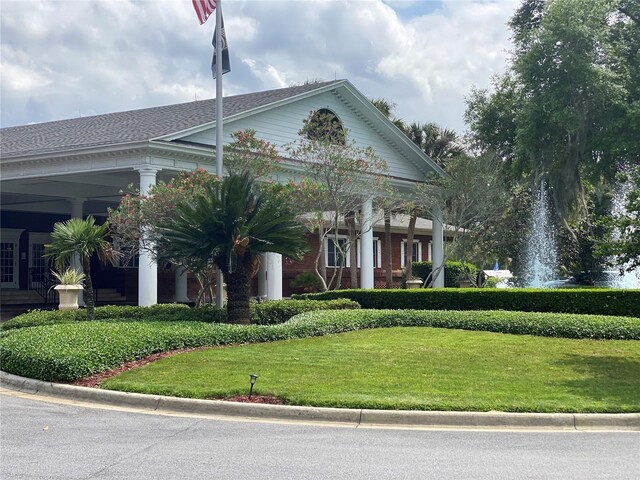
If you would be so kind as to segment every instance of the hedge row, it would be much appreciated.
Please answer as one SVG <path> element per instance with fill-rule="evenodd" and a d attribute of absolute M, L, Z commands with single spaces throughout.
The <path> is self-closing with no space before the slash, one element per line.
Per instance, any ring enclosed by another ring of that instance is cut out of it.
<path fill-rule="evenodd" d="M 447 261 L 445 264 L 445 271 L 444 286 L 447 287 L 458 288 L 460 279 L 468 280 L 468 275 L 475 279 L 479 269 L 474 265 L 470 263 L 464 263 L 456 261 Z M 412 263 L 412 275 L 425 281 L 431 273 L 432 269 L 432 261 L 425 261 L 423 262 L 416 262 Z"/>
<path fill-rule="evenodd" d="M 365 309 L 414 309 L 437 310 L 496 310 L 611 315 L 640 317 L 640 290 L 596 289 L 472 289 L 426 289 L 404 290 L 351 290 L 329 291 L 320 293 L 295 295 L 293 298 L 325 300 L 339 298 L 346 298 L 356 301 Z"/>
<path fill-rule="evenodd" d="M 95 307 L 95 319 L 102 321 L 134 321 L 138 320 L 153 321 L 195 321 L 213 323 L 226 323 L 226 310 L 221 310 L 209 305 L 195 309 L 183 304 L 159 304 L 147 307 L 129 306 L 109 306 Z M 270 301 L 251 304 L 251 324 L 275 324 L 285 322 L 297 314 L 314 310 L 359 309 L 360 305 L 354 301 L 345 299 L 335 300 L 301 300 L 293 302 L 286 300 Z M 53 310 L 35 310 L 18 316 L 6 322 L 1 326 L 2 330 L 7 330 L 26 327 L 64 323 L 69 323 L 86 320 L 86 311 L 82 310 L 65 311 Z"/>
<path fill-rule="evenodd" d="M 269 325 L 284 323 L 299 314 L 312 311 L 321 310 L 347 310 L 360 309 L 361 307 L 357 302 L 349 299 L 340 298 L 329 300 L 298 300 L 294 301 L 288 300 L 274 301 L 270 301 L 253 304 L 251 311 L 251 324 Z"/>
<path fill-rule="evenodd" d="M 640 320 L 626 317 L 594 316 L 521 312 L 459 311 L 396 311 L 351 310 L 347 311 L 320 311 L 303 313 L 284 324 L 264 326 L 249 325 L 210 324 L 199 322 L 79 322 L 4 331 L 0 339 L 0 363 L 5 371 L 19 375 L 50 381 L 70 381 L 113 368 L 127 362 L 152 354 L 181 348 L 263 342 L 332 334 L 361 329 L 404 326 L 423 326 L 575 338 L 640 340 Z"/>

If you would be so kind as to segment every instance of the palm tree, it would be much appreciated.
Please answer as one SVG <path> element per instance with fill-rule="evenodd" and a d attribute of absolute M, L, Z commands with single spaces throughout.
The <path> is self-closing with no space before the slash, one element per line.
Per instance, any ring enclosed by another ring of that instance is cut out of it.
<path fill-rule="evenodd" d="M 372 104 L 398 128 L 405 133 L 407 132 L 407 126 L 403 120 L 399 118 L 395 117 L 394 112 L 396 105 L 392 102 L 382 97 L 380 98 L 370 100 Z"/>
<path fill-rule="evenodd" d="M 409 126 L 407 136 L 425 153 L 435 162 L 442 167 L 446 167 L 446 161 L 451 158 L 464 153 L 465 149 L 460 143 L 459 136 L 455 131 L 441 127 L 435 123 L 420 124 L 418 123 L 413 123 Z"/>
<path fill-rule="evenodd" d="M 96 225 L 94 217 L 90 216 L 84 219 L 73 218 L 64 222 L 59 222 L 54 225 L 54 229 L 51 235 L 51 243 L 45 245 L 46 257 L 53 258 L 56 268 L 60 269 L 70 264 L 73 258 L 77 255 L 81 261 L 85 276 L 85 301 L 87 309 L 87 318 L 91 321 L 94 317 L 94 303 L 93 288 L 90 270 L 90 260 L 92 255 L 97 254 L 100 260 L 104 262 L 114 262 L 118 257 L 117 253 L 113 250 L 111 244 L 105 239 L 108 229 L 107 221 L 102 225 Z"/>
<path fill-rule="evenodd" d="M 274 252 L 296 260 L 301 260 L 308 247 L 303 226 L 296 221 L 293 210 L 284 193 L 284 187 L 277 185 L 259 185 L 247 174 L 233 174 L 226 178 L 206 187 L 205 194 L 191 203 L 177 204 L 174 217 L 159 225 L 157 242 L 160 259 L 173 260 L 181 258 L 194 258 L 221 269 L 227 286 L 228 302 L 227 306 L 228 320 L 232 323 L 249 323 L 250 280 L 257 268 L 259 253 Z"/>

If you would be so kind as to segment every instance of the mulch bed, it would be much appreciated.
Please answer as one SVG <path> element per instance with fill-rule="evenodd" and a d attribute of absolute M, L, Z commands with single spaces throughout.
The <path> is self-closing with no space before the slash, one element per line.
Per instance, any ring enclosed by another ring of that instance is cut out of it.
<path fill-rule="evenodd" d="M 249 399 L 249 395 L 239 395 L 225 398 L 222 400 L 228 401 L 246 403 L 255 403 L 277 405 L 284 405 L 285 403 L 281 398 L 261 395 L 252 395 Z"/>

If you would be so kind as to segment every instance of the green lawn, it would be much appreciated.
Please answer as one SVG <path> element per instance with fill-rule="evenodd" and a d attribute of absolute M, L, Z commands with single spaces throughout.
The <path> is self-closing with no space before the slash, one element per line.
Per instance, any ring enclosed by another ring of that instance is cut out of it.
<path fill-rule="evenodd" d="M 103 384 L 103 388 L 198 398 L 218 398 L 247 393 L 250 373 L 259 373 L 254 393 L 280 397 L 290 404 L 360 408 L 446 410 L 558 412 L 640 412 L 640 342 L 616 340 L 579 340 L 419 327 L 406 327 L 358 331 L 322 337 L 213 349 L 177 355 L 113 377 Z"/>

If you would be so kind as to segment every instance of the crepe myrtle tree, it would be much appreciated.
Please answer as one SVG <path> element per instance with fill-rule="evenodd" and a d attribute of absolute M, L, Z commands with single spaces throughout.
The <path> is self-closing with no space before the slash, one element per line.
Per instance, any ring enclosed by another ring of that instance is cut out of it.
<path fill-rule="evenodd" d="M 154 258 L 161 253 L 156 244 L 158 226 L 176 216 L 175 206 L 181 202 L 194 202 L 208 191 L 218 180 L 202 168 L 187 172 L 182 172 L 176 177 L 166 182 L 159 182 L 151 188 L 147 195 L 143 195 L 131 185 L 117 208 L 109 210 L 109 220 L 113 239 L 124 260 L 129 262 L 141 249 L 151 253 Z M 274 147 L 268 142 L 257 138 L 254 130 L 237 131 L 232 134 L 233 141 L 225 148 L 225 167 L 228 173 L 241 175 L 250 172 L 255 179 L 267 180 L 279 167 L 280 160 Z M 199 283 L 199 290 L 196 301 L 197 306 L 203 305 L 208 294 L 213 299 L 213 288 L 216 278 L 211 264 L 199 258 L 187 257 L 183 258 L 173 257 L 170 262 L 182 266 L 192 273 Z"/>
<path fill-rule="evenodd" d="M 451 252 L 464 264 L 471 249 L 467 241 L 471 239 L 477 240 L 479 234 L 485 231 L 484 226 L 504 213 L 507 190 L 502 172 L 504 163 L 496 156 L 487 154 L 479 156 L 472 156 L 462 154 L 448 160 L 447 164 L 446 175 L 432 175 L 416 188 L 416 204 L 432 218 L 439 220 L 447 229 L 446 235 L 451 239 L 447 242 L 444 261 Z M 430 278 L 424 280 L 425 286 L 431 286 L 437 273 L 435 268 Z M 475 278 L 469 277 L 470 282 L 475 283 Z"/>
<path fill-rule="evenodd" d="M 155 237 L 160 259 L 172 261 L 179 259 L 197 259 L 203 266 L 216 267 L 222 271 L 227 287 L 228 302 L 227 307 L 228 320 L 232 323 L 249 323 L 250 289 L 250 280 L 257 271 L 260 253 L 273 252 L 294 260 L 301 260 L 308 249 L 304 226 L 298 222 L 286 187 L 278 184 L 258 183 L 248 174 L 234 174 L 207 185 L 203 194 L 192 200 L 179 202 L 175 208 L 175 214 L 158 224 Z"/>
<path fill-rule="evenodd" d="M 374 215 L 382 210 L 383 202 L 394 198 L 394 192 L 389 183 L 387 174 L 388 168 L 386 162 L 371 148 L 358 147 L 332 112 L 314 111 L 305 120 L 297 141 L 288 146 L 287 150 L 290 157 L 299 161 L 302 169 L 299 182 L 291 182 L 289 186 L 294 193 L 301 217 L 310 232 L 317 232 L 320 247 L 314 260 L 315 272 L 321 281 L 324 289 L 340 288 L 348 254 L 350 258 L 351 286 L 357 287 L 357 267 L 356 244 L 363 231 L 361 208 L 364 194 L 374 195 Z M 335 268 L 328 274 L 323 258 L 325 239 L 330 239 L 335 250 Z M 346 226 L 348 236 L 341 236 L 340 231 Z"/>

